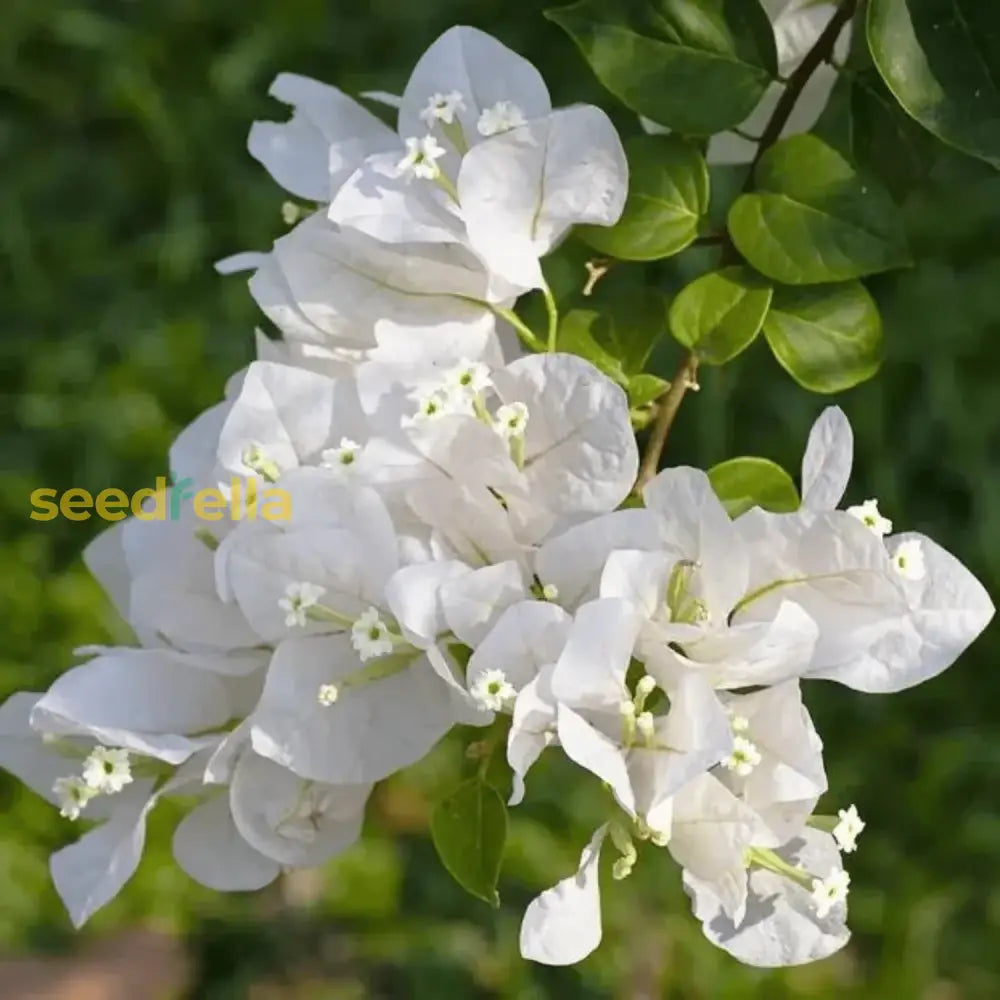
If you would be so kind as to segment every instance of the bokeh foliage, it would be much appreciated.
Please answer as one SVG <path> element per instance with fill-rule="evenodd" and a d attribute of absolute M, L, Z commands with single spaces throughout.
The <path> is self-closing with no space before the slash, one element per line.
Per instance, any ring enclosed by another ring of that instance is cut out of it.
<path fill-rule="evenodd" d="M 543 17 L 538 0 L 372 0 L 364 5 L 315 0 L 6 0 L 0 10 L 0 546 L 0 694 L 43 687 L 71 663 L 74 646 L 123 637 L 78 555 L 98 523 L 31 522 L 28 495 L 37 487 L 137 490 L 166 472 L 166 447 L 180 427 L 220 396 L 227 375 L 250 360 L 256 312 L 241 279 L 214 276 L 210 262 L 235 250 L 266 247 L 282 230 L 281 193 L 245 151 L 245 132 L 254 118 L 284 115 L 265 95 L 274 73 L 292 69 L 350 89 L 399 89 L 419 52 L 452 23 L 471 23 L 495 34 L 543 68 L 557 103 L 591 99 L 609 109 L 625 135 L 639 132 L 635 118 L 601 90 L 567 37 Z M 602 809 L 599 794 L 548 759 L 531 777 L 528 804 L 511 813 L 511 839 L 498 912 L 465 896 L 440 867 L 426 833 L 429 804 L 460 780 L 461 747 L 448 742 L 418 768 L 388 783 L 373 800 L 365 842 L 317 876 L 258 896 L 218 897 L 193 885 L 169 860 L 170 810 L 156 817 L 140 875 L 85 933 L 99 935 L 143 919 L 184 933 L 196 962 L 195 998 L 246 997 L 250 982 L 265 979 L 286 997 L 584 998 L 932 1000 L 984 1000 L 1000 995 L 1000 836 L 998 632 L 994 626 L 950 673 L 915 691 L 883 700 L 816 683 L 805 692 L 826 744 L 832 807 L 855 801 L 869 825 L 851 867 L 853 944 L 847 953 L 813 967 L 774 974 L 745 970 L 703 941 L 669 865 L 645 855 L 630 882 L 605 884 L 605 946 L 574 971 L 530 967 L 517 957 L 517 923 L 529 897 L 571 870 Z M 870 282 L 886 321 L 886 365 L 874 381 L 835 398 L 853 421 L 859 446 L 851 502 L 876 494 L 898 525 L 928 532 L 961 557 L 995 594 L 1000 593 L 1000 443 L 996 419 L 1000 364 L 1000 172 L 931 141 L 880 93 L 877 79 L 859 58 L 827 113 L 821 131 L 833 144 L 853 143 L 901 204 L 917 266 Z M 669 462 L 711 465 L 738 454 L 761 454 L 795 470 L 810 421 L 827 402 L 795 386 L 760 341 L 730 366 L 702 371 L 703 390 L 685 403 L 669 445 Z M 0 944 L 6 949 L 72 947 L 69 925 L 47 879 L 46 856 L 76 831 L 6 776 L 0 784 Z M 580 246 L 553 265 L 552 284 L 583 286 Z M 677 288 L 696 276 L 671 263 L 653 270 L 661 288 Z M 678 347 L 658 352 L 658 373 L 670 375 Z M 625 265 L 608 276 L 606 290 L 630 282 Z"/>

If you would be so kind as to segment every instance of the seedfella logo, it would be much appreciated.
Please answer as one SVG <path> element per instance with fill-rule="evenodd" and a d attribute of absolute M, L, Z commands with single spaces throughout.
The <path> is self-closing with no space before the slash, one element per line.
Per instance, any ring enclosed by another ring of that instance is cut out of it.
<path fill-rule="evenodd" d="M 41 521 L 49 521 L 59 517 L 74 521 L 85 521 L 94 516 L 106 521 L 121 521 L 131 514 L 141 520 L 180 520 L 186 504 L 190 503 L 195 517 L 205 521 L 220 521 L 227 517 L 234 520 L 290 521 L 292 511 L 290 494 L 282 489 L 270 486 L 260 490 L 257 479 L 232 478 L 227 492 L 217 488 L 195 490 L 193 479 L 186 477 L 170 485 L 165 477 L 157 477 L 155 487 L 139 489 L 130 498 L 125 491 L 115 488 L 106 489 L 94 496 L 86 489 L 72 488 L 61 493 L 48 487 L 32 491 L 30 519 Z"/>

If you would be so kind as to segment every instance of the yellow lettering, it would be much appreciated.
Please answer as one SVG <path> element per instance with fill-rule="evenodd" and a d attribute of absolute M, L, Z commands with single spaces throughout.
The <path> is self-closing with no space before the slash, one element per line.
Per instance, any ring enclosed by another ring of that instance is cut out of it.
<path fill-rule="evenodd" d="M 195 516 L 200 519 L 210 521 L 218 521 L 222 519 L 223 513 L 227 506 L 227 500 L 221 491 L 217 489 L 206 489 L 195 494 L 193 502 L 193 508 Z"/>
<path fill-rule="evenodd" d="M 30 500 L 33 509 L 29 515 L 31 519 L 42 521 L 54 520 L 58 513 L 58 506 L 55 501 L 58 492 L 54 489 L 48 488 L 35 490 L 31 493 Z"/>
<path fill-rule="evenodd" d="M 269 521 L 290 521 L 292 513 L 291 495 L 284 489 L 269 489 L 262 493 L 261 517 Z"/>
<path fill-rule="evenodd" d="M 119 521 L 125 518 L 129 502 L 128 498 L 124 491 L 111 487 L 100 492 L 95 499 L 95 509 L 97 516 L 106 521 Z"/>

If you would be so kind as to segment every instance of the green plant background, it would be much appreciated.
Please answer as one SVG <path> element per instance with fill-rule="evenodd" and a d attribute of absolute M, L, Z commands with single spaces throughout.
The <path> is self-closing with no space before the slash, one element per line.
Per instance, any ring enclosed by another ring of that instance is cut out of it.
<path fill-rule="evenodd" d="M 459 21 L 489 30 L 543 68 L 558 103 L 592 99 L 612 111 L 623 131 L 636 131 L 635 119 L 602 93 L 567 38 L 541 17 L 538 0 L 372 0 L 364 5 L 310 0 L 6 0 L 0 13 L 0 304 L 0 694 L 43 687 L 72 662 L 73 647 L 122 635 L 78 555 L 99 524 L 29 521 L 29 493 L 39 486 L 138 489 L 166 471 L 166 449 L 179 428 L 220 396 L 225 377 L 250 360 L 256 311 L 241 277 L 217 278 L 210 262 L 236 250 L 266 247 L 281 231 L 281 193 L 245 151 L 245 133 L 254 118 L 284 116 L 265 94 L 276 71 L 294 70 L 355 90 L 400 88 L 414 60 L 441 30 Z M 170 809 L 157 816 L 140 874 L 82 937 L 146 922 L 183 934 L 195 963 L 194 998 L 247 997 L 251 982 L 271 979 L 281 997 L 585 998 L 951 1000 L 1000 997 L 1000 749 L 998 639 L 993 627 L 948 675 L 913 692 L 882 699 L 814 683 L 806 695 L 826 745 L 833 807 L 855 801 L 869 826 L 851 861 L 853 942 L 848 952 L 816 966 L 774 974 L 744 969 L 703 941 L 669 865 L 645 855 L 630 882 L 605 881 L 605 943 L 576 970 L 545 970 L 517 958 L 517 930 L 522 909 L 534 893 L 570 871 L 602 808 L 594 788 L 552 760 L 531 776 L 529 804 L 514 813 L 499 912 L 464 895 L 443 872 L 424 831 L 429 803 L 457 780 L 461 749 L 447 743 L 412 773 L 393 779 L 372 801 L 365 842 L 318 874 L 257 896 L 220 897 L 194 885 L 170 863 Z M 926 531 L 961 556 L 994 593 L 1000 592 L 1000 242 L 1000 174 L 933 143 L 915 184 L 907 177 L 904 212 L 920 265 L 870 284 L 885 314 L 888 357 L 879 378 L 836 399 L 855 423 L 859 453 L 850 500 L 876 496 L 898 525 Z M 708 465 L 740 453 L 765 455 L 795 471 L 809 424 L 826 402 L 794 386 L 760 342 L 730 367 L 703 372 L 703 390 L 686 401 L 668 449 L 669 462 Z M 0 787 L 0 950 L 70 949 L 77 943 L 47 878 L 46 856 L 75 833 L 54 811 L 4 775 Z M 873 165 L 892 183 L 902 165 L 898 145 L 884 140 Z M 675 362 L 668 346 L 657 360 L 665 375 Z"/>

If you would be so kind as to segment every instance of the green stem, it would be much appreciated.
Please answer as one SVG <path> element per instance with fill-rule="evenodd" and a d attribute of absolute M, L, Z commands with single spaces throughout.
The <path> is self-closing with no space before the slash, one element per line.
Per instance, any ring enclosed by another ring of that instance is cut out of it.
<path fill-rule="evenodd" d="M 548 353 L 552 353 L 556 351 L 559 316 L 558 306 L 554 296 L 549 286 L 545 283 L 542 288 L 542 292 L 544 297 L 548 318 L 548 328 L 547 349 Z"/>
<path fill-rule="evenodd" d="M 504 309 L 493 307 L 494 313 L 512 325 L 524 343 L 534 351 L 539 353 L 545 351 L 545 346 L 537 336 L 520 318 L 512 309 Z"/>

